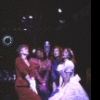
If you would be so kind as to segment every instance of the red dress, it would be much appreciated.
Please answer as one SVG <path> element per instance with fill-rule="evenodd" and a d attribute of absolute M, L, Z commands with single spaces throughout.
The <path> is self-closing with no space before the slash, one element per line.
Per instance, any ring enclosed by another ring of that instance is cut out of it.
<path fill-rule="evenodd" d="M 38 93 L 41 98 L 41 100 L 48 100 L 50 89 L 50 76 L 49 78 L 50 74 L 51 66 L 51 61 L 49 59 L 41 61 L 39 59 L 35 58 L 30 58 L 30 61 L 34 64 L 36 79 L 37 83 L 37 87 Z M 45 83 L 45 85 L 42 84 Z"/>
<path fill-rule="evenodd" d="M 25 79 L 25 77 L 28 73 L 30 76 L 30 77 L 34 76 L 34 67 L 32 66 L 33 64 L 32 65 L 30 61 L 29 64 L 30 62 L 30 67 L 28 67 L 25 63 L 22 58 L 18 57 L 19 58 L 16 58 L 15 62 L 16 74 L 15 89 L 18 95 L 19 99 L 20 100 L 41 100 L 38 94 L 37 94 L 30 89 L 28 81 Z"/>

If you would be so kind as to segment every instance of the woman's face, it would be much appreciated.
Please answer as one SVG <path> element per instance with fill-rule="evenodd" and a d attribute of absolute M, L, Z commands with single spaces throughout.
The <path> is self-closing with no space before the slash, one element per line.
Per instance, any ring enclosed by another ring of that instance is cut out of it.
<path fill-rule="evenodd" d="M 66 48 L 63 53 L 63 58 L 65 58 L 63 59 L 68 58 L 69 54 L 68 50 Z"/>
<path fill-rule="evenodd" d="M 36 53 L 36 56 L 39 58 L 43 58 L 44 57 L 44 53 L 42 51 L 38 50 Z"/>
<path fill-rule="evenodd" d="M 60 52 L 59 48 L 55 48 L 53 54 L 54 52 L 54 57 L 59 57 L 60 56 Z"/>
<path fill-rule="evenodd" d="M 29 49 L 25 47 L 23 47 L 20 52 L 20 53 L 25 55 L 29 55 Z"/>

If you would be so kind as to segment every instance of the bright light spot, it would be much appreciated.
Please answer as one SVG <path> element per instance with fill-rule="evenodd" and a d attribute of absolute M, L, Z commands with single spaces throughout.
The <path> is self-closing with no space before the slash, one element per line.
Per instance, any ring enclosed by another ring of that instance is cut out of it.
<path fill-rule="evenodd" d="M 36 49 L 33 49 L 32 51 L 33 55 L 36 51 Z"/>
<path fill-rule="evenodd" d="M 62 9 L 59 8 L 58 11 L 60 14 L 62 11 Z"/>
<path fill-rule="evenodd" d="M 59 20 L 59 22 L 63 24 L 64 22 L 65 24 L 65 20 Z"/>
<path fill-rule="evenodd" d="M 2 38 L 2 42 L 5 46 L 9 46 L 13 44 L 13 38 L 12 37 L 8 35 L 9 36 L 5 36 Z"/>
<path fill-rule="evenodd" d="M 26 31 L 28 29 L 25 28 L 22 30 Z"/>
<path fill-rule="evenodd" d="M 33 17 L 34 16 L 29 16 L 29 19 L 32 19 Z"/>
<path fill-rule="evenodd" d="M 26 17 L 24 16 L 21 18 L 26 19 Z"/>

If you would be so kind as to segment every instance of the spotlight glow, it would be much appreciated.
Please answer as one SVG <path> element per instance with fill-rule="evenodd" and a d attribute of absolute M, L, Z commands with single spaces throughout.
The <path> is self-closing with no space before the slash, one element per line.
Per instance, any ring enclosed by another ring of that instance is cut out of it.
<path fill-rule="evenodd" d="M 4 46 L 9 46 L 13 44 L 13 39 L 10 35 L 6 35 L 8 36 L 5 36 L 2 38 L 2 42 Z"/>
<path fill-rule="evenodd" d="M 62 11 L 61 7 L 60 9 L 59 7 L 58 12 L 61 13 Z"/>
<path fill-rule="evenodd" d="M 60 23 L 64 24 L 65 22 L 65 20 L 59 20 Z"/>
<path fill-rule="evenodd" d="M 24 16 L 21 18 L 26 19 L 26 17 Z"/>
<path fill-rule="evenodd" d="M 29 18 L 30 19 L 32 19 L 34 17 L 30 15 Z"/>
<path fill-rule="evenodd" d="M 36 49 L 33 49 L 32 51 L 33 55 L 36 51 Z"/>
<path fill-rule="evenodd" d="M 22 30 L 27 31 L 27 29 L 25 28 Z"/>

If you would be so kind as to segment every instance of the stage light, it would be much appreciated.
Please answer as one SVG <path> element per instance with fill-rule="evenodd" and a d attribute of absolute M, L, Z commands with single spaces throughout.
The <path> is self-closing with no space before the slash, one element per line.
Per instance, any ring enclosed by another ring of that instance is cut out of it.
<path fill-rule="evenodd" d="M 21 18 L 26 19 L 26 17 L 24 16 Z"/>
<path fill-rule="evenodd" d="M 62 9 L 60 7 L 58 10 L 59 13 L 62 13 Z"/>
<path fill-rule="evenodd" d="M 36 49 L 33 49 L 32 51 L 33 55 L 36 51 Z"/>
<path fill-rule="evenodd" d="M 13 37 L 9 35 L 7 35 L 2 38 L 2 42 L 4 46 L 11 46 L 13 43 Z"/>
<path fill-rule="evenodd" d="M 30 15 L 29 18 L 30 19 L 32 19 L 34 17 Z"/>
<path fill-rule="evenodd" d="M 25 31 L 27 31 L 27 28 L 22 29 Z"/>
<path fill-rule="evenodd" d="M 65 20 L 59 20 L 60 23 L 64 24 L 65 22 Z"/>

